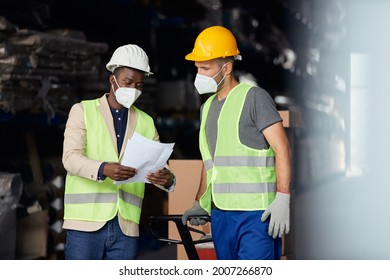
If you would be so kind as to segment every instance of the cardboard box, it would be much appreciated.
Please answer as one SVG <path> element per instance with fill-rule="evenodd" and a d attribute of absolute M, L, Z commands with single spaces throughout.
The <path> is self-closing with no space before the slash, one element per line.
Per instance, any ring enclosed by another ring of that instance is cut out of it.
<path fill-rule="evenodd" d="M 176 176 L 176 187 L 174 192 L 169 193 L 168 202 L 168 214 L 173 215 L 182 215 L 187 209 L 191 208 L 194 202 L 196 194 L 197 193 L 200 181 L 202 166 L 203 162 L 200 160 L 169 160 L 169 166 Z M 171 222 L 168 229 L 169 237 L 170 239 L 181 240 L 175 224 Z M 177 260 L 189 260 L 183 245 L 177 245 Z M 193 227 L 199 229 L 207 234 L 210 233 L 210 228 L 209 223 L 203 226 Z M 202 235 L 197 233 L 191 232 L 193 240 L 201 239 Z"/>
<path fill-rule="evenodd" d="M 18 220 L 17 225 L 16 259 L 35 259 L 46 258 L 47 254 L 48 227 L 48 210 L 44 210 L 30 215 Z"/>
<path fill-rule="evenodd" d="M 280 110 L 278 111 L 283 120 L 283 126 L 286 128 L 296 128 L 301 126 L 302 122 L 302 120 L 301 113 L 297 111 L 284 110 Z"/>

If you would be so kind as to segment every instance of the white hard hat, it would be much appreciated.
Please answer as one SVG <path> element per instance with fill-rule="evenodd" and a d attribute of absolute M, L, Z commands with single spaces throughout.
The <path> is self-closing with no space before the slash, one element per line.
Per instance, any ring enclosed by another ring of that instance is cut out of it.
<path fill-rule="evenodd" d="M 114 52 L 109 62 L 107 63 L 106 68 L 112 73 L 115 69 L 115 68 L 124 66 L 129 67 L 140 70 L 146 73 L 147 76 L 154 74 L 150 70 L 148 57 L 144 50 L 138 46 L 133 44 L 129 44 L 117 48 Z"/>

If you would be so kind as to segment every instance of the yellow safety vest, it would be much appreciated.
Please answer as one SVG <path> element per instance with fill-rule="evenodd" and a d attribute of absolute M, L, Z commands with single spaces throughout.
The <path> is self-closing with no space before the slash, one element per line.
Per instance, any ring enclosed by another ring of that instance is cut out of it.
<path fill-rule="evenodd" d="M 274 200 L 276 193 L 275 155 L 272 148 L 259 150 L 251 148 L 242 144 L 239 138 L 239 122 L 245 99 L 251 86 L 247 84 L 241 83 L 232 90 L 226 98 L 218 119 L 218 127 L 215 153 L 213 160 L 208 145 L 206 135 L 206 122 L 211 103 L 216 94 L 208 98 L 203 107 L 199 138 L 199 144 L 203 162 L 207 172 L 207 188 L 200 200 L 200 204 L 209 214 L 211 209 L 211 201 L 217 207 L 224 210 L 241 210 L 245 211 L 254 210 L 264 210 Z"/>
<path fill-rule="evenodd" d="M 98 182 L 77 176 L 67 174 L 66 179 L 64 205 L 64 219 L 69 219 L 100 222 L 111 220 L 119 212 L 122 217 L 139 224 L 143 200 L 144 196 L 145 184 L 141 182 L 137 183 L 129 183 L 117 185 L 113 185 L 113 180 L 107 177 L 103 182 Z M 85 155 L 90 159 L 109 162 L 119 162 L 118 154 L 112 141 L 109 131 L 101 114 L 98 108 L 100 106 L 99 99 L 83 101 L 84 112 L 86 131 L 86 140 Z M 135 131 L 147 138 L 153 139 L 155 134 L 155 129 L 153 119 L 148 115 L 142 111 L 134 107 L 137 114 L 137 122 Z"/>

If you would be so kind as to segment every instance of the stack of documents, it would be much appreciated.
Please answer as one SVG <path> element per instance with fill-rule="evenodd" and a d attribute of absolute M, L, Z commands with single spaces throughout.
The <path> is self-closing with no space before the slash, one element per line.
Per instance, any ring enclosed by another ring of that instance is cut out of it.
<path fill-rule="evenodd" d="M 151 183 L 144 177 L 150 172 L 155 172 L 163 168 L 166 164 L 173 150 L 174 143 L 163 143 L 146 138 L 138 133 L 134 132 L 133 136 L 129 139 L 121 163 L 122 165 L 132 167 L 137 169 L 137 174 L 133 177 L 127 180 L 123 181 L 114 181 L 114 184 L 121 184 L 129 182 L 142 182 Z"/>

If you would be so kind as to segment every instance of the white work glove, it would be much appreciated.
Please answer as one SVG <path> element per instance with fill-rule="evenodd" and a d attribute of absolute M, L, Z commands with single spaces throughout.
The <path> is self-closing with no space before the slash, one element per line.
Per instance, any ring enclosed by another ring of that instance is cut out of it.
<path fill-rule="evenodd" d="M 290 194 L 283 193 L 277 192 L 274 200 L 268 207 L 264 212 L 261 218 L 262 222 L 266 221 L 270 214 L 271 215 L 268 232 L 268 234 L 274 238 L 278 237 L 282 237 L 283 233 L 288 234 L 290 227 Z"/>
<path fill-rule="evenodd" d="M 186 225 L 189 216 L 194 216 L 199 215 L 208 216 L 208 213 L 202 208 L 197 200 L 196 199 L 191 209 L 186 210 L 182 216 L 182 221 L 183 225 Z M 196 226 L 203 225 L 207 223 L 208 222 L 204 219 L 196 217 L 194 217 L 189 219 L 189 221 L 191 225 Z"/>

